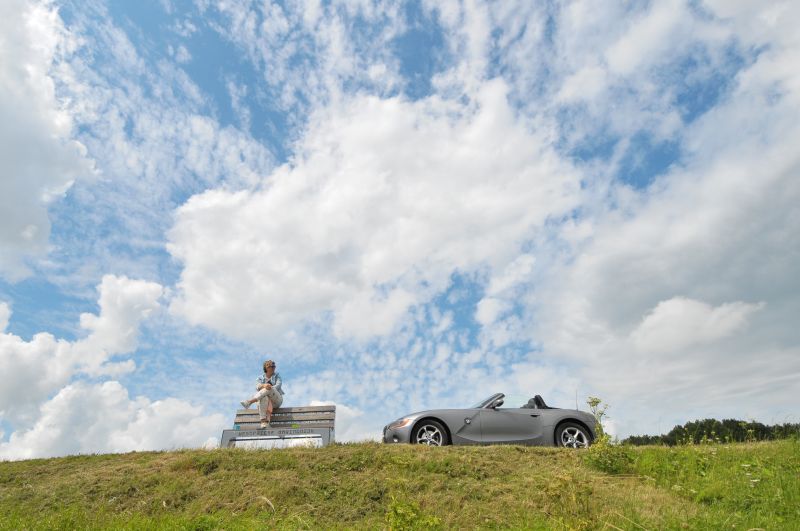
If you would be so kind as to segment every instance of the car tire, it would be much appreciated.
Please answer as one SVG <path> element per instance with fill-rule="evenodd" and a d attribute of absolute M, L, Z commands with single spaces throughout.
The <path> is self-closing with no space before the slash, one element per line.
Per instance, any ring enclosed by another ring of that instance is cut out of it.
<path fill-rule="evenodd" d="M 558 447 L 573 448 L 588 448 L 592 442 L 591 435 L 588 429 L 584 426 L 575 422 L 564 422 L 557 427 L 555 438 L 555 442 Z"/>
<path fill-rule="evenodd" d="M 444 446 L 450 443 L 448 434 L 444 427 L 439 421 L 428 419 L 420 422 L 414 429 L 411 439 L 412 444 L 422 444 L 432 446 Z"/>

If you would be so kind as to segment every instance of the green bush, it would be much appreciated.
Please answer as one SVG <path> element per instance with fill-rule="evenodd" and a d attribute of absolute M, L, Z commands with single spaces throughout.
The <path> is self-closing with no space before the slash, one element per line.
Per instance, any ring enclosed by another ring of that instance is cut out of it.
<path fill-rule="evenodd" d="M 630 448 L 619 444 L 612 443 L 608 435 L 601 435 L 589 448 L 584 457 L 587 463 L 594 468 L 603 472 L 611 474 L 617 474 L 626 473 L 631 471 L 634 460 L 633 454 Z"/>

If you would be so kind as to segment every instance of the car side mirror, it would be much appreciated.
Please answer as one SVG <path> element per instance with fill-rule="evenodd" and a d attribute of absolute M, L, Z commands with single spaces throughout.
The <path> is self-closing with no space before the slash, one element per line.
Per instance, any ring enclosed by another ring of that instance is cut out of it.
<path fill-rule="evenodd" d="M 493 409 L 495 409 L 503 405 L 505 400 L 501 399 L 494 402 L 491 407 Z"/>

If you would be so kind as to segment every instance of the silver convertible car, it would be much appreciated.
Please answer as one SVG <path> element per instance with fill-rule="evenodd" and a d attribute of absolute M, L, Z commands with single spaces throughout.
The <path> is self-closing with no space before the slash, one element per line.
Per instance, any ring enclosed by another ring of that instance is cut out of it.
<path fill-rule="evenodd" d="M 562 409 L 547 406 L 541 396 L 537 395 L 526 401 L 519 399 L 508 401 L 503 393 L 496 393 L 469 408 L 463 409 L 448 409 L 424 411 L 401 417 L 383 428 L 383 442 L 388 443 L 407 443 L 440 446 L 451 444 L 458 445 L 497 444 L 516 444 L 578 448 L 588 447 L 595 438 L 595 418 L 589 413 L 572 409 Z"/>

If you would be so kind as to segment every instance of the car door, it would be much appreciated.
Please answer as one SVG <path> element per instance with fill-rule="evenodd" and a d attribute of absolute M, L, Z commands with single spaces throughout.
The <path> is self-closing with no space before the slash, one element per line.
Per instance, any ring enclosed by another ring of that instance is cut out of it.
<path fill-rule="evenodd" d="M 455 444 L 461 444 L 465 445 L 476 444 L 481 444 L 482 437 L 480 417 L 481 409 L 465 409 L 452 412 L 454 413 L 447 418 Z"/>
<path fill-rule="evenodd" d="M 510 443 L 536 445 L 541 444 L 543 433 L 541 411 L 536 409 L 520 408 L 485 408 L 480 411 L 481 441 L 486 444 L 495 443 Z"/>

